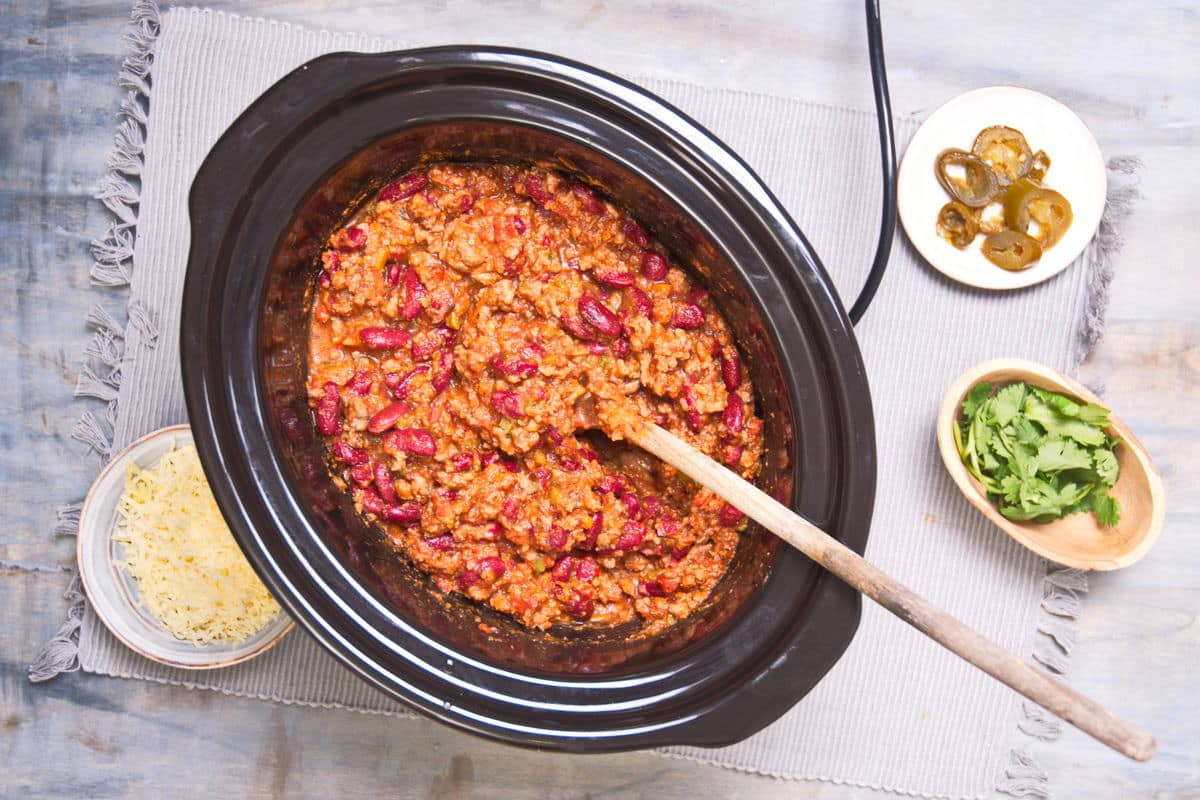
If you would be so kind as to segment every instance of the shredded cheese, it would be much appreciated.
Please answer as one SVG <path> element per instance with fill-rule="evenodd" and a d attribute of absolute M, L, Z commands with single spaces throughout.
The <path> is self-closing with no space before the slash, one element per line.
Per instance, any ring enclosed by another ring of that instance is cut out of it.
<path fill-rule="evenodd" d="M 123 564 L 137 584 L 142 603 L 176 638 L 198 644 L 239 643 L 266 626 L 280 613 L 280 607 L 250 567 L 221 516 L 203 472 L 194 444 L 167 452 L 151 469 L 141 469 L 131 462 L 126 473 L 124 491 L 117 506 L 121 518 L 113 539 L 124 544 Z"/>

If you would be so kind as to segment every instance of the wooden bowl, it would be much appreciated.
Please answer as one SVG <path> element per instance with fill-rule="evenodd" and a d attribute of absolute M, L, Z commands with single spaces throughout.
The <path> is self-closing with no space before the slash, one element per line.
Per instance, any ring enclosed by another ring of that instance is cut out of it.
<path fill-rule="evenodd" d="M 1042 364 L 1018 359 L 996 359 L 979 364 L 962 374 L 946 392 L 937 420 L 937 437 L 940 454 L 949 474 L 972 505 L 1015 540 L 1042 556 L 1065 566 L 1104 571 L 1126 567 L 1144 557 L 1159 536 L 1165 516 L 1165 498 L 1160 475 L 1142 444 L 1115 414 L 1110 414 L 1109 434 L 1122 439 L 1115 451 L 1120 470 L 1118 480 L 1110 492 L 1119 501 L 1122 521 L 1114 528 L 1102 528 L 1091 513 L 1078 513 L 1047 523 L 1013 521 L 1003 516 L 987 497 L 983 487 L 962 462 L 954 441 L 953 427 L 960 418 L 962 403 L 969 389 L 982 380 L 998 386 L 1020 381 L 1083 401 L 1105 405 L 1100 399 L 1080 383 Z"/>

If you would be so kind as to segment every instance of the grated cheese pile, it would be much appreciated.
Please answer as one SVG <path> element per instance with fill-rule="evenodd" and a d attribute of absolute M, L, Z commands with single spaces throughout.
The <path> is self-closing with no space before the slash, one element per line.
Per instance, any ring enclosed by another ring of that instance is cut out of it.
<path fill-rule="evenodd" d="M 124 544 L 124 565 L 137 583 L 143 604 L 176 638 L 198 644 L 239 643 L 263 628 L 280 613 L 280 607 L 250 567 L 221 516 L 203 472 L 195 445 L 188 445 L 165 454 L 154 467 L 144 470 L 131 463 L 126 473 L 125 488 L 118 505 L 121 518 L 113 539 Z"/>

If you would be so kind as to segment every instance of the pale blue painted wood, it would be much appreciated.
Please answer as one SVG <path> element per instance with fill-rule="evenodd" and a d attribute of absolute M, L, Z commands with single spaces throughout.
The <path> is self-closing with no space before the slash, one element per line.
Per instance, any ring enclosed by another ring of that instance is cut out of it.
<path fill-rule="evenodd" d="M 190 796 L 613 797 L 854 797 L 862 793 L 824 784 L 788 783 L 646 755 L 570 757 L 506 749 L 424 722 L 274 705 L 143 683 L 71 675 L 35 688 L 25 682 L 24 667 L 61 622 L 72 540 L 47 541 L 56 504 L 83 494 L 99 463 L 68 435 L 83 405 L 72 397 L 75 368 L 87 340 L 83 316 L 96 301 L 121 314 L 123 295 L 88 286 L 89 241 L 103 230 L 108 217 L 91 196 L 102 173 L 122 93 L 116 86 L 127 2 L 0 2 L 0 376 L 0 754 L 0 797 Z M 1125 230 L 1105 339 L 1083 370 L 1151 448 L 1165 476 L 1171 512 L 1160 544 L 1140 565 L 1117 574 L 1093 577 L 1070 676 L 1076 686 L 1158 733 L 1161 755 L 1146 766 L 1129 763 L 1069 730 L 1058 743 L 1033 743 L 1031 750 L 1052 776 L 1057 797 L 1200 797 L 1200 624 L 1200 486 L 1190 475 L 1200 461 L 1200 432 L 1194 411 L 1200 377 L 1200 311 L 1194 254 L 1200 251 L 1194 175 L 1200 174 L 1200 18 L 1190 3 L 1121 4 L 1014 2 L 989 5 L 938 0 L 919 4 L 883 4 L 893 98 L 898 114 L 926 113 L 961 90 L 997 83 L 1017 83 L 1048 92 L 1074 107 L 1092 127 L 1106 153 L 1141 155 L 1143 199 Z M 513 0 L 485 4 L 364 0 L 351 8 L 323 0 L 278 0 L 252 7 L 223 0 L 211 6 L 343 30 L 369 30 L 419 44 L 478 41 L 540 47 L 620 70 L 870 107 L 859 4 L 827 0 L 794 4 L 708 0 L 683 5 L 660 0 L 543 4 Z"/>

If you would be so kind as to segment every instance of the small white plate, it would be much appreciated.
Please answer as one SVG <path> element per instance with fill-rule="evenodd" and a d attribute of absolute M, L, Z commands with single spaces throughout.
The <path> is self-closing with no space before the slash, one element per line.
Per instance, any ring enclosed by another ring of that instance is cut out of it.
<path fill-rule="evenodd" d="M 898 176 L 898 209 L 905 230 L 912 244 L 933 267 L 952 279 L 978 288 L 1004 290 L 1025 287 L 1044 281 L 1065 269 L 1082 253 L 1097 229 L 1105 206 L 1107 178 L 1103 156 L 1088 127 L 1068 108 L 1052 98 L 1024 88 L 999 86 L 974 90 L 958 96 L 934 112 L 917 131 L 907 149 Z M 1005 271 L 988 261 L 981 253 L 982 234 L 967 249 L 959 250 L 936 234 L 936 220 L 941 207 L 951 200 L 935 178 L 935 159 L 946 147 L 970 150 L 976 136 L 985 127 L 1003 125 L 1022 131 L 1032 151 L 1044 150 L 1052 161 L 1043 183 L 1066 197 L 1073 209 L 1074 222 L 1060 241 L 1045 252 L 1039 262 L 1020 272 Z"/>
<path fill-rule="evenodd" d="M 183 669 L 210 669 L 241 663 L 265 651 L 281 640 L 294 626 L 294 622 L 283 612 L 261 630 L 237 645 L 215 644 L 201 646 L 175 638 L 164 625 L 140 604 L 136 581 L 120 566 L 122 545 L 111 538 L 118 520 L 117 504 L 124 488 L 126 466 L 131 461 L 143 468 L 151 467 L 169 450 L 193 443 L 190 428 L 184 424 L 158 430 L 137 440 L 112 458 L 91 487 L 82 507 L 77 543 L 77 557 L 82 583 L 94 610 L 109 630 L 129 648 L 156 662 Z"/>

